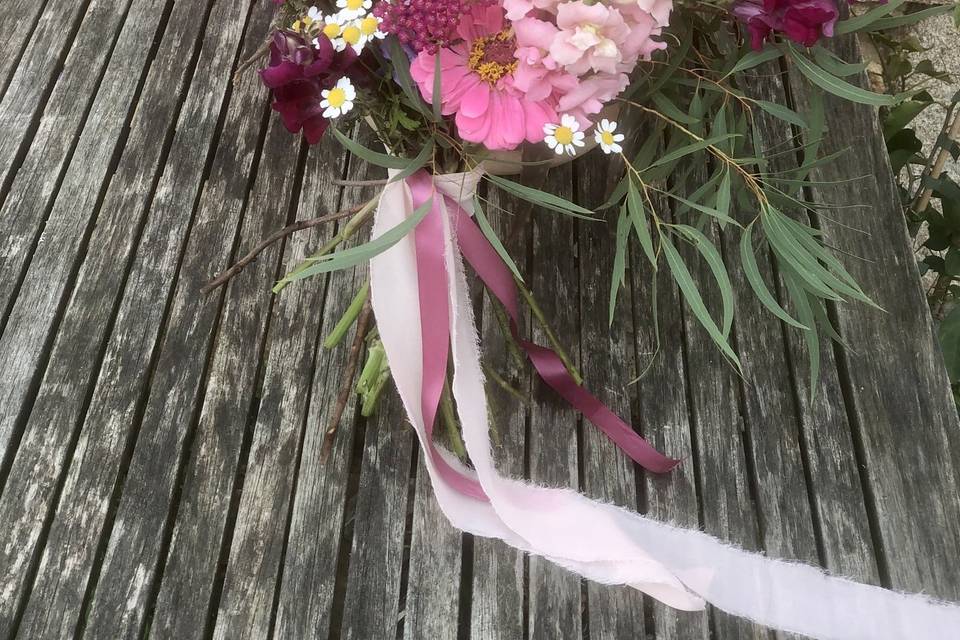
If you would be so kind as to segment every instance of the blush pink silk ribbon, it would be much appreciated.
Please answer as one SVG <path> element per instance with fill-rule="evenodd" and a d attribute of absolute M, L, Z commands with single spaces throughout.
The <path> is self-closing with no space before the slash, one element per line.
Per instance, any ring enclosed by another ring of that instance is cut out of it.
<path fill-rule="evenodd" d="M 946 629 L 960 629 L 960 607 L 830 576 L 820 569 L 740 550 L 704 533 L 655 521 L 623 508 L 592 500 L 570 489 L 542 487 L 500 475 L 493 460 L 477 335 L 460 252 L 516 320 L 516 293 L 509 273 L 467 213 L 480 173 L 432 176 L 422 171 L 384 187 L 374 225 L 375 238 L 404 221 L 420 205 L 431 201 L 431 208 L 414 232 L 371 261 L 372 306 L 396 387 L 425 454 L 424 461 L 440 507 L 454 527 L 476 535 L 497 538 L 518 549 L 541 556 L 569 570 L 600 583 L 629 585 L 679 610 L 701 610 L 706 603 L 770 627 L 816 638 L 859 639 L 942 638 Z M 532 363 L 545 380 L 635 459 L 653 470 L 666 471 L 676 463 L 658 453 L 591 395 L 560 373 L 562 365 L 551 351 L 523 341 Z M 432 431 L 450 354 L 454 365 L 452 390 L 473 470 L 433 442 Z"/>

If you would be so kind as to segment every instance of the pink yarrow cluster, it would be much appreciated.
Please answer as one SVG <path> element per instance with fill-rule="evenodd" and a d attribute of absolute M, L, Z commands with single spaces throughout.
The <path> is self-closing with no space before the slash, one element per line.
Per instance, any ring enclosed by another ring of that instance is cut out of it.
<path fill-rule="evenodd" d="M 584 127 L 628 85 L 628 75 L 639 61 L 667 45 L 654 39 L 668 23 L 673 0 L 613 0 L 610 4 L 549 0 L 503 0 L 503 4 L 466 0 L 455 33 L 448 36 L 438 50 L 422 47 L 411 64 L 411 73 L 425 99 L 432 102 L 435 68 L 439 56 L 441 113 L 454 116 L 460 138 L 496 150 L 512 150 L 524 142 L 541 142 L 544 138 L 544 126 L 559 121 L 562 114 L 572 114 Z M 428 3 L 443 4 L 443 0 L 391 0 L 407 7 Z"/>
<path fill-rule="evenodd" d="M 411 47 L 415 52 L 426 51 L 434 55 L 441 48 L 449 45 L 456 39 L 456 32 L 464 9 L 461 0 L 423 0 L 412 2 L 400 0 L 392 2 L 382 0 L 373 7 L 373 14 L 382 20 L 380 27 L 383 32 L 395 34 L 401 44 Z"/>

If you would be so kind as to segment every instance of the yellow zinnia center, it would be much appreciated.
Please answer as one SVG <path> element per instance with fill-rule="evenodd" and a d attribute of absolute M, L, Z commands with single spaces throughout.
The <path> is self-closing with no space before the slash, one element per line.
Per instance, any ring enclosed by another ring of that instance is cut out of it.
<path fill-rule="evenodd" d="M 360 25 L 360 29 L 363 34 L 367 36 L 371 36 L 377 31 L 379 24 L 377 18 L 372 16 L 368 16 L 361 21 Z"/>
<path fill-rule="evenodd" d="M 331 40 L 339 36 L 341 32 L 341 27 L 336 23 L 327 23 L 322 32 Z"/>
<path fill-rule="evenodd" d="M 361 8 L 364 0 L 347 0 L 347 8 L 351 10 L 356 10 Z"/>
<path fill-rule="evenodd" d="M 361 36 L 361 30 L 355 26 L 352 25 L 347 27 L 343 30 L 342 37 L 348 44 L 353 45 L 357 44 L 360 40 Z"/>
<path fill-rule="evenodd" d="M 562 145 L 568 145 L 572 143 L 574 133 L 571 128 L 564 126 L 560 126 L 555 130 L 554 136 L 558 143 Z"/>
<path fill-rule="evenodd" d="M 338 87 L 333 89 L 328 93 L 327 100 L 330 106 L 336 108 L 340 108 L 346 101 L 346 94 L 344 90 Z"/>
<path fill-rule="evenodd" d="M 481 79 L 492 85 L 497 83 L 500 79 L 516 70 L 518 63 L 515 57 L 516 45 L 515 37 L 506 31 L 502 31 L 496 35 L 477 38 L 472 44 L 467 66 L 479 75 Z"/>
<path fill-rule="evenodd" d="M 608 146 L 614 144 L 614 136 L 611 132 L 607 131 L 603 131 L 601 134 L 601 139 L 604 144 Z"/>

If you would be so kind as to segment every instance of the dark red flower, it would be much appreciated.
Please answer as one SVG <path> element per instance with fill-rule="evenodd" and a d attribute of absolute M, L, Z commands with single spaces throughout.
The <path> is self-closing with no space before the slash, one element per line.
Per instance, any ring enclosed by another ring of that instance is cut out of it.
<path fill-rule="evenodd" d="M 839 16 L 839 12 L 835 0 L 739 0 L 732 6 L 732 14 L 746 26 L 751 36 L 751 47 L 756 50 L 762 49 L 765 41 L 778 33 L 782 34 L 792 41 L 807 47 L 813 46 L 821 37 L 832 37 L 834 26 Z"/>
<path fill-rule="evenodd" d="M 321 115 L 324 109 L 320 107 L 322 90 L 334 86 L 337 80 L 344 76 L 357 59 L 356 53 L 349 46 L 341 52 L 335 51 L 329 39 L 321 34 L 311 42 L 307 42 L 300 34 L 292 31 L 276 31 L 271 44 L 269 66 L 260 72 L 263 83 L 271 90 L 274 98 L 272 108 L 280 114 L 286 128 L 294 134 L 302 130 L 309 144 L 316 144 L 321 138 L 330 122 Z"/>

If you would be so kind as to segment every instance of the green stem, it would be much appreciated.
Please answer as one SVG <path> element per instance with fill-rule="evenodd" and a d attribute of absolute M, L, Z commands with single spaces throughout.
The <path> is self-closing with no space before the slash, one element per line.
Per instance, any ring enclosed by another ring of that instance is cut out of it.
<path fill-rule="evenodd" d="M 525 362 L 518 345 L 509 326 L 508 320 L 502 306 L 496 300 L 491 300 L 491 305 L 493 309 L 500 331 L 506 342 L 508 350 L 517 367 L 521 370 L 524 366 Z"/>
<path fill-rule="evenodd" d="M 511 385 L 491 367 L 484 365 L 483 370 L 486 376 L 493 381 L 505 391 L 525 405 L 532 406 L 531 400 L 519 390 Z"/>
<path fill-rule="evenodd" d="M 467 455 L 465 447 L 463 443 L 455 413 L 450 391 L 449 381 L 445 379 L 440 401 L 441 415 L 446 428 L 451 447 L 453 451 L 461 460 L 465 460 Z"/>
<path fill-rule="evenodd" d="M 535 318 L 543 330 L 552 348 L 561 360 L 568 372 L 574 379 L 577 385 L 582 385 L 583 379 L 570 358 L 559 342 L 539 306 L 534 299 L 531 293 L 522 282 L 515 278 L 516 284 Z"/>
<path fill-rule="evenodd" d="M 378 201 L 378 197 L 374 197 L 356 214 L 351 218 L 338 234 L 329 241 L 318 251 L 302 262 L 274 286 L 273 293 L 278 293 L 292 281 L 292 277 L 311 266 L 320 258 L 332 252 L 335 248 L 348 239 L 359 229 L 376 208 Z"/>
<path fill-rule="evenodd" d="M 339 344 L 345 336 L 349 329 L 355 322 L 369 296 L 370 285 L 368 279 L 360 289 L 351 302 L 344 314 L 337 323 L 332 331 L 322 345 L 329 350 Z"/>

